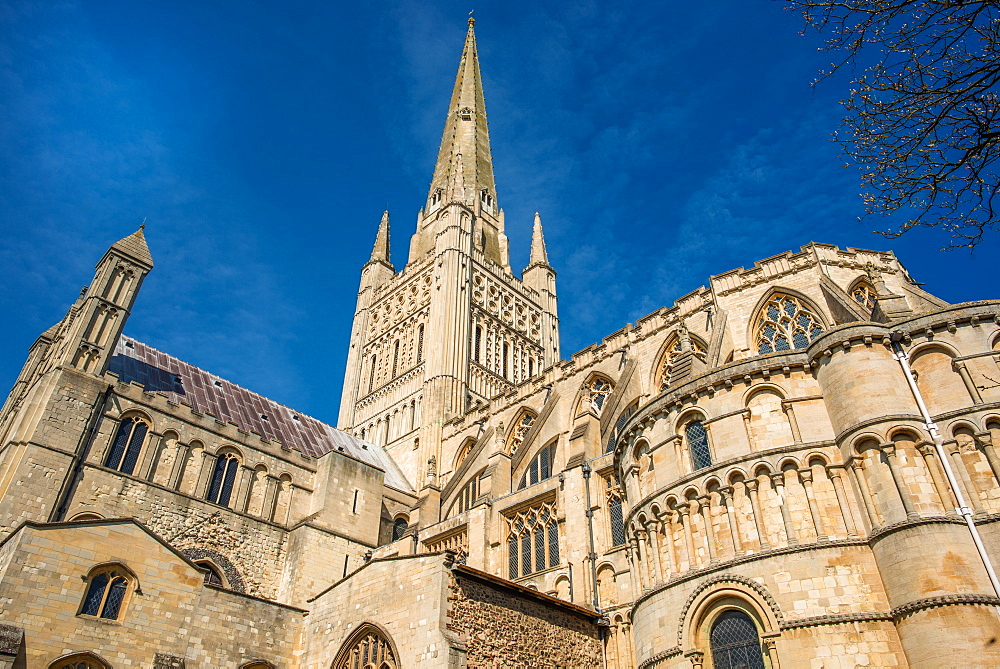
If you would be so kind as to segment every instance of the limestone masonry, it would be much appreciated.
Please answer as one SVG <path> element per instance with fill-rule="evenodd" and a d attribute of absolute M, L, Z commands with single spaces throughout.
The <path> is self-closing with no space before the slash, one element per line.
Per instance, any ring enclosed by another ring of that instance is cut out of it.
<path fill-rule="evenodd" d="M 1000 666 L 1000 602 L 989 566 L 1000 547 L 1000 301 L 949 304 L 922 290 L 892 253 L 814 244 L 709 278 L 708 284 L 564 360 L 560 356 L 556 274 L 546 254 L 541 218 L 536 214 L 528 268 L 514 275 L 496 190 L 476 43 L 471 19 L 431 185 L 401 270 L 390 264 L 388 211 L 378 226 L 374 251 L 362 270 L 338 423 L 330 426 L 126 336 L 122 331 L 153 261 L 141 229 L 111 246 L 65 317 L 36 340 L 0 414 L 0 667 L 106 669 L 110 667 L 384 669 L 419 667 L 798 668 Z"/>

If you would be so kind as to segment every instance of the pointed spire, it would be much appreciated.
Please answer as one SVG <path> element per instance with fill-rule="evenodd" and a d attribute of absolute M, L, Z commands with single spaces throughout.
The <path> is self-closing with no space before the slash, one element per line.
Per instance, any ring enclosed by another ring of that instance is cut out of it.
<path fill-rule="evenodd" d="M 143 223 L 137 231 L 113 244 L 108 252 L 116 252 L 120 254 L 125 255 L 152 269 L 154 263 L 146 241 L 144 235 L 144 231 L 145 223 Z"/>
<path fill-rule="evenodd" d="M 370 262 L 381 261 L 390 264 L 389 212 L 387 209 L 383 214 L 380 222 Z"/>
<path fill-rule="evenodd" d="M 446 194 L 462 198 L 486 190 L 495 203 L 496 195 L 483 89 L 474 30 L 474 19 L 470 18 L 468 30 L 450 103 L 436 165 L 429 192 L 428 202 L 437 191 L 449 191 L 457 178 L 463 182 L 461 188 Z M 458 174 L 459 155 L 465 163 Z"/>
<path fill-rule="evenodd" d="M 531 247 L 528 268 L 539 264 L 544 265 L 549 265 L 543 234 L 540 215 L 536 211 L 534 219 Z"/>

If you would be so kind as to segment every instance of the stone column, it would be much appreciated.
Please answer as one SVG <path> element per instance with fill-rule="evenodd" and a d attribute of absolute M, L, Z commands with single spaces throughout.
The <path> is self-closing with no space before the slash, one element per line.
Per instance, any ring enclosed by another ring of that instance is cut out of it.
<path fill-rule="evenodd" d="M 780 509 L 788 545 L 796 545 L 798 542 L 792 521 L 791 514 L 785 499 L 784 476 L 784 472 L 771 475 L 771 479 L 780 503 Z"/>
<path fill-rule="evenodd" d="M 852 511 L 849 504 L 841 474 L 844 467 L 830 467 L 827 471 L 833 485 L 839 506 L 844 522 L 848 538 L 855 538 L 859 536 Z"/>
<path fill-rule="evenodd" d="M 637 598 L 641 592 L 641 584 L 638 583 L 638 569 L 636 563 L 636 558 L 635 537 L 627 539 L 626 558 L 630 566 L 629 572 L 632 595 L 633 599 Z"/>
<path fill-rule="evenodd" d="M 820 511 L 813 491 L 812 484 L 813 476 L 810 468 L 799 473 L 804 488 L 818 541 L 827 541 L 828 537 L 825 531 Z"/>
<path fill-rule="evenodd" d="M 951 363 L 959 374 L 969 393 L 975 405 L 984 404 L 981 395 L 972 378 L 965 361 L 961 361 Z"/>
<path fill-rule="evenodd" d="M 179 491 L 189 453 L 189 446 L 178 441 L 176 445 L 176 451 L 175 458 L 167 483 L 167 487 Z"/>
<path fill-rule="evenodd" d="M 265 520 L 273 520 L 274 511 L 277 499 L 277 495 L 278 483 L 277 479 L 268 474 L 265 479 L 266 483 L 265 493 L 261 516 Z"/>
<path fill-rule="evenodd" d="M 851 464 L 851 472 L 855 479 L 855 483 L 860 497 L 861 497 L 866 514 L 867 521 L 869 532 L 882 525 L 877 509 L 873 505 L 871 494 L 864 471 L 864 466 L 861 460 L 856 459 Z"/>
<path fill-rule="evenodd" d="M 704 663 L 704 652 L 699 650 L 694 650 L 687 653 L 684 655 L 690 660 L 692 669 L 703 669 Z"/>
<path fill-rule="evenodd" d="M 647 535 L 649 543 L 649 553 L 653 554 L 651 559 L 654 575 L 654 583 L 659 583 L 664 581 L 662 568 L 659 542 L 658 538 L 659 534 L 656 530 L 655 521 L 651 521 L 647 526 Z"/>
<path fill-rule="evenodd" d="M 905 481 L 900 471 L 896 453 L 896 447 L 894 443 L 884 443 L 879 446 L 887 460 L 894 485 L 902 502 L 907 519 L 912 520 L 919 519 L 919 514 L 914 507 L 912 499 Z"/>
<path fill-rule="evenodd" d="M 762 639 L 762 645 L 767 655 L 771 662 L 771 669 L 780 669 L 780 666 L 776 649 L 776 639 L 772 637 L 773 638 L 766 638 Z"/>
<path fill-rule="evenodd" d="M 238 480 L 236 483 L 236 493 L 233 500 L 233 509 L 239 512 L 243 513 L 247 512 L 252 484 L 254 478 L 255 472 L 251 469 L 240 463 L 238 470 Z"/>
<path fill-rule="evenodd" d="M 937 455 L 935 446 L 929 443 L 925 442 L 916 447 L 924 459 L 925 466 L 929 473 L 936 491 L 945 513 L 948 514 L 949 510 L 958 507 L 957 502 L 952 496 L 951 490 L 944 477 L 937 459 Z"/>
<path fill-rule="evenodd" d="M 192 496 L 204 498 L 207 494 L 209 481 L 214 472 L 214 465 L 217 458 L 206 450 L 202 451 L 202 459 L 198 476 L 193 489 L 190 493 Z"/>
<path fill-rule="evenodd" d="M 663 541 L 664 545 L 661 549 L 666 553 L 667 559 L 667 567 L 664 576 L 664 580 L 668 580 L 674 574 L 679 572 L 674 556 L 673 539 L 674 535 L 673 533 L 672 514 L 669 510 L 661 514 L 659 519 L 664 529 Z"/>
<path fill-rule="evenodd" d="M 793 407 L 793 403 L 784 399 L 781 403 L 781 409 L 786 415 L 795 445 L 802 443 L 801 433 Z"/>
<path fill-rule="evenodd" d="M 713 524 L 711 502 L 711 495 L 709 494 L 698 499 L 699 507 L 705 527 L 706 541 L 708 552 L 710 565 L 717 564 L 718 560 L 716 553 L 714 528 Z"/>
<path fill-rule="evenodd" d="M 745 481 L 745 486 L 749 492 L 755 525 L 759 538 L 761 550 L 769 550 L 771 547 L 768 540 L 763 521 L 763 517 L 758 496 L 758 482 L 755 478 Z"/>
<path fill-rule="evenodd" d="M 753 434 L 751 422 L 751 414 L 748 408 L 742 412 L 743 421 L 748 441 L 750 453 L 758 450 L 756 447 L 755 440 Z"/>
<path fill-rule="evenodd" d="M 143 453 L 136 475 L 146 480 L 152 480 L 153 469 L 158 459 L 157 455 L 164 442 L 163 436 L 151 432 L 146 441 L 146 447 Z"/>
<path fill-rule="evenodd" d="M 992 433 L 988 431 L 975 434 L 976 440 L 982 445 L 982 449 L 996 480 L 1000 485 L 1000 461 L 995 450 L 995 446 L 992 439 Z"/>
<path fill-rule="evenodd" d="M 982 513 L 982 508 L 981 499 L 979 495 L 979 491 L 974 486 L 961 453 L 961 446 L 956 440 L 943 444 L 948 450 L 953 462 L 953 468 L 955 472 L 960 486 L 964 488 L 965 496 L 975 513 Z"/>
<path fill-rule="evenodd" d="M 641 558 L 639 550 L 639 540 L 636 532 L 629 538 L 630 548 L 630 556 L 632 567 L 630 571 L 633 577 L 633 587 L 635 591 L 634 596 L 638 596 L 645 588 L 644 580 L 642 576 L 642 571 Z"/>
<path fill-rule="evenodd" d="M 735 556 L 739 556 L 743 555 L 741 535 L 739 524 L 738 514 L 735 508 L 735 504 L 733 495 L 734 491 L 733 487 L 728 486 L 721 489 L 725 506 L 727 511 L 727 518 L 729 523 L 732 542 Z"/>
<path fill-rule="evenodd" d="M 696 567 L 695 563 L 696 557 L 691 526 L 691 509 L 689 504 L 678 505 L 678 510 L 680 514 L 685 537 L 685 545 L 688 558 L 688 570 L 692 570 Z"/>

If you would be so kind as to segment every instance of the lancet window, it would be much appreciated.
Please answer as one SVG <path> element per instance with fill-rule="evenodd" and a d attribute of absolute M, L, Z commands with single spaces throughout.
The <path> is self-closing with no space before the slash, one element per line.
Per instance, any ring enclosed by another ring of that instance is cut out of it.
<path fill-rule="evenodd" d="M 474 347 L 473 357 L 476 363 L 481 362 L 482 337 L 483 331 L 482 326 L 477 326 L 475 329 L 473 349 Z"/>
<path fill-rule="evenodd" d="M 425 326 L 422 324 L 418 326 L 417 335 L 417 342 L 416 361 L 418 364 L 423 361 L 423 356 L 424 336 Z"/>
<path fill-rule="evenodd" d="M 88 577 L 86 593 L 80 609 L 79 615 L 88 616 L 115 621 L 119 620 L 124 610 L 125 601 L 134 581 L 123 568 L 116 565 L 108 565 L 94 569 Z"/>
<path fill-rule="evenodd" d="M 869 311 L 873 309 L 877 303 L 877 298 L 874 288 L 866 282 L 862 281 L 855 285 L 851 293 L 852 298 L 856 301 L 863 307 Z"/>
<path fill-rule="evenodd" d="M 812 340 L 819 336 L 823 330 L 820 320 L 800 299 L 784 294 L 775 294 L 764 307 L 757 321 L 756 341 L 759 353 L 764 354 L 806 348 Z"/>
<path fill-rule="evenodd" d="M 456 503 L 456 512 L 460 514 L 473 507 L 480 494 L 479 490 L 480 476 L 478 473 L 463 487 L 459 493 Z"/>
<path fill-rule="evenodd" d="M 513 580 L 558 565 L 560 560 L 558 528 L 557 524 L 555 501 L 550 501 L 520 512 L 508 518 L 509 526 L 508 546 L 509 568 L 509 578 Z"/>
<path fill-rule="evenodd" d="M 406 518 L 401 517 L 394 520 L 392 528 L 392 541 L 396 541 L 402 538 L 408 528 L 408 523 Z"/>
<path fill-rule="evenodd" d="M 542 449 L 533 457 L 526 470 L 520 482 L 518 489 L 522 489 L 530 485 L 533 485 L 548 478 L 553 474 L 556 444 L 552 443 Z"/>
<path fill-rule="evenodd" d="M 605 452 L 608 453 L 614 450 L 622 433 L 623 428 L 629 419 L 636 411 L 638 407 L 638 402 L 635 402 L 620 413 L 611 432 Z"/>
<path fill-rule="evenodd" d="M 616 475 L 613 474 L 605 478 L 611 541 L 613 546 L 619 546 L 626 543 L 624 524 L 623 501 L 623 492 L 620 486 Z"/>
<path fill-rule="evenodd" d="M 585 392 L 585 400 L 590 408 L 592 408 L 597 415 L 600 415 L 608 398 L 613 391 L 613 385 L 607 380 L 600 377 L 596 377 L 587 384 Z"/>
<path fill-rule="evenodd" d="M 692 462 L 693 470 L 698 470 L 712 465 L 712 461 L 707 432 L 703 424 L 700 420 L 694 420 L 687 424 L 685 431 Z"/>
<path fill-rule="evenodd" d="M 206 497 L 208 501 L 224 506 L 229 505 L 240 463 L 238 456 L 231 452 L 224 452 L 217 457 L 214 470 Z"/>
<path fill-rule="evenodd" d="M 523 442 L 527 434 L 536 419 L 533 413 L 524 412 L 514 427 L 511 434 L 509 448 L 509 453 L 512 457 Z"/>
<path fill-rule="evenodd" d="M 147 433 L 150 425 L 141 417 L 125 417 L 120 423 L 107 454 L 104 465 L 127 474 L 133 474 L 136 465 Z"/>

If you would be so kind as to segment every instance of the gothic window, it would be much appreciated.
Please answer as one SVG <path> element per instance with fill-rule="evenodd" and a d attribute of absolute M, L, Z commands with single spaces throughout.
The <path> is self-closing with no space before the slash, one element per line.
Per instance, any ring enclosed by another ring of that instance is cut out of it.
<path fill-rule="evenodd" d="M 534 358 L 529 356 L 528 361 L 528 376 L 529 378 L 534 376 Z"/>
<path fill-rule="evenodd" d="M 369 393 L 375 389 L 375 383 L 377 356 L 372 354 L 371 361 L 370 369 L 369 386 Z"/>
<path fill-rule="evenodd" d="M 127 474 L 133 474 L 146 435 L 149 430 L 149 425 L 144 419 L 137 417 L 128 417 L 121 420 L 105 459 L 104 465 Z"/>
<path fill-rule="evenodd" d="M 480 494 L 479 490 L 480 476 L 482 474 L 477 474 L 465 485 L 459 493 L 456 505 L 456 512 L 460 514 L 473 507 Z"/>
<path fill-rule="evenodd" d="M 624 525 L 623 502 L 623 494 L 616 475 L 612 475 L 605 478 L 608 502 L 608 511 L 610 526 L 610 534 L 613 546 L 620 546 L 626 544 Z"/>
<path fill-rule="evenodd" d="M 552 443 L 539 451 L 530 462 L 520 482 L 518 489 L 522 489 L 551 477 L 554 472 L 554 461 L 556 444 Z"/>
<path fill-rule="evenodd" d="M 236 476 L 240 464 L 238 456 L 231 452 L 224 452 L 217 457 L 212 477 L 210 481 L 206 499 L 211 502 L 224 506 L 228 506 L 232 495 Z"/>
<path fill-rule="evenodd" d="M 59 658 L 47 666 L 50 669 L 110 669 L 110 665 L 92 653 L 83 652 L 73 654 Z"/>
<path fill-rule="evenodd" d="M 349 637 L 335 659 L 331 669 L 399 669 L 393 647 L 386 635 L 374 625 L 365 623 Z"/>
<path fill-rule="evenodd" d="M 663 356 L 657 373 L 658 383 L 658 387 L 661 393 L 667 389 L 670 385 L 676 359 L 683 349 L 683 345 L 679 337 L 673 343 L 668 346 Z M 696 355 L 705 356 L 705 350 L 701 343 L 694 338 L 690 338 L 691 349 Z"/>
<path fill-rule="evenodd" d="M 80 609 L 79 615 L 114 621 L 120 620 L 127 597 L 132 587 L 133 579 L 121 566 L 112 564 L 96 568 L 87 576 L 87 589 Z"/>
<path fill-rule="evenodd" d="M 392 369 L 392 373 L 391 377 L 394 378 L 397 376 L 398 369 L 399 349 L 400 340 L 396 340 L 394 344 L 393 353 Z"/>
<path fill-rule="evenodd" d="M 712 465 L 712 460 L 709 445 L 707 432 L 703 424 L 700 420 L 694 420 L 687 424 L 685 431 L 686 436 L 694 470 L 698 470 Z"/>
<path fill-rule="evenodd" d="M 622 433 L 622 430 L 629 419 L 636 411 L 638 407 L 638 402 L 635 402 L 620 413 L 612 430 L 608 442 L 605 453 L 609 453 L 613 451 Z"/>
<path fill-rule="evenodd" d="M 585 392 L 585 400 L 589 408 L 593 409 L 596 414 L 600 415 L 607 400 L 613 390 L 612 384 L 606 379 L 600 377 L 596 377 L 587 384 Z"/>
<path fill-rule="evenodd" d="M 505 379 L 508 378 L 508 367 L 509 347 L 508 343 L 504 342 L 502 348 L 502 375 Z"/>
<path fill-rule="evenodd" d="M 856 284 L 851 293 L 852 298 L 868 311 L 872 311 L 877 303 L 877 299 L 875 291 L 871 285 L 863 281 Z"/>
<path fill-rule="evenodd" d="M 483 329 L 481 326 L 477 326 L 475 330 L 474 341 L 474 359 L 477 363 L 481 361 L 481 344 Z"/>
<path fill-rule="evenodd" d="M 810 311 L 800 299 L 784 294 L 776 294 L 765 305 L 757 321 L 756 343 L 760 354 L 806 348 L 812 340 L 819 336 L 823 330 L 821 323 L 817 316 Z"/>
<path fill-rule="evenodd" d="M 408 528 L 408 524 L 407 519 L 403 517 L 399 517 L 393 521 L 391 540 L 394 541 L 401 539 Z"/>
<path fill-rule="evenodd" d="M 760 638 L 752 619 L 742 611 L 731 609 L 721 614 L 712 625 L 710 639 L 713 667 L 717 669 L 764 669 Z"/>
<path fill-rule="evenodd" d="M 425 327 L 422 323 L 418 328 L 417 333 L 417 341 L 416 362 L 419 364 L 423 359 L 424 333 Z"/>
<path fill-rule="evenodd" d="M 514 427 L 511 434 L 509 446 L 509 453 L 512 457 L 523 442 L 525 437 L 533 424 L 535 420 L 535 415 L 525 411 Z"/>
<path fill-rule="evenodd" d="M 513 580 L 546 569 L 557 566 L 560 562 L 558 529 L 556 515 L 555 502 L 551 501 L 528 509 L 508 518 L 509 526 L 508 548 L 509 554 L 509 578 Z"/>

